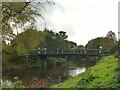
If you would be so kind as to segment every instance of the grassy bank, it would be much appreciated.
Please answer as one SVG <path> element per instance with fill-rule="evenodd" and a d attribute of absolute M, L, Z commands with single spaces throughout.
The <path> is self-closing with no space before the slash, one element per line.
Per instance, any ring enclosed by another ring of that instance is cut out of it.
<path fill-rule="evenodd" d="M 63 83 L 57 84 L 58 85 L 53 85 L 52 88 L 114 88 L 119 87 L 118 84 L 118 74 L 117 76 L 118 70 L 118 59 L 117 59 L 113 56 L 109 56 L 101 58 L 101 60 L 97 62 L 98 63 L 94 66 L 90 68 L 84 73 L 78 76 L 72 78 L 72 77 L 67 80 Z"/>

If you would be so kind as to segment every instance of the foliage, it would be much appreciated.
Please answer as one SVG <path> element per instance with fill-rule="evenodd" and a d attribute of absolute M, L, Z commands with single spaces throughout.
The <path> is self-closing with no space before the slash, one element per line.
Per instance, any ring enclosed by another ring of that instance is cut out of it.
<path fill-rule="evenodd" d="M 43 60 L 38 58 L 40 57 L 38 55 L 34 56 L 35 55 L 31 56 L 31 55 L 35 53 L 35 54 L 39 53 L 34 51 L 39 48 L 41 51 L 45 48 L 51 52 L 51 53 L 53 52 L 57 52 L 57 50 L 66 49 L 64 50 L 71 49 L 71 47 L 75 47 L 77 46 L 76 43 L 63 39 L 59 33 L 56 33 L 50 30 L 46 29 L 43 31 L 38 31 L 35 29 L 30 28 L 26 30 L 20 34 L 13 38 L 13 41 L 12 39 L 11 44 L 7 45 L 3 40 L 3 66 L 7 66 L 7 65 L 9 66 L 8 62 L 9 64 L 9 62 L 13 63 L 12 62 L 20 65 L 24 65 L 28 67 L 36 67 L 38 63 L 39 63 L 39 66 L 41 62 L 39 62 L 39 61 Z M 56 60 L 58 59 L 54 60 L 58 63 L 60 63 L 65 60 Z M 40 60 L 37 60 L 38 59 Z"/>
<path fill-rule="evenodd" d="M 64 39 L 67 39 L 68 38 L 68 34 L 67 36 L 65 31 L 59 31 L 59 35 Z"/>
<path fill-rule="evenodd" d="M 10 46 L 12 45 L 7 45 L 5 41 L 2 41 L 3 48 L 2 49 L 3 53 L 6 52 L 4 53 L 10 54 L 14 53 L 14 49 Z"/>
<path fill-rule="evenodd" d="M 114 32 L 110 31 L 109 31 L 105 37 L 98 37 L 87 42 L 89 43 L 86 44 L 86 48 L 89 49 L 99 49 L 99 46 L 102 46 L 102 49 L 108 49 L 112 52 L 110 53 L 114 53 L 118 51 L 118 41 L 116 41 L 116 36 Z"/>
<path fill-rule="evenodd" d="M 45 31 L 46 35 L 45 40 L 46 48 L 52 50 L 56 50 L 57 48 L 60 49 L 66 49 L 70 48 L 69 44 L 70 45 L 69 41 L 65 40 L 66 38 L 63 37 L 67 36 L 65 31 L 65 35 L 59 34 L 61 33 L 56 33 L 52 31 L 50 31 L 46 29 Z"/>
<path fill-rule="evenodd" d="M 57 48 L 60 49 L 66 49 L 70 48 L 70 43 L 66 40 L 63 39 L 59 34 L 52 31 L 50 31 L 46 29 L 43 31 L 38 31 L 35 29 L 30 29 L 32 28 L 28 29 L 24 32 L 15 37 L 11 42 L 11 45 L 9 45 L 10 48 L 10 46 L 13 48 L 10 50 L 15 50 L 14 53 L 15 51 L 18 55 L 19 56 L 24 56 L 29 53 L 32 52 L 33 49 L 38 49 L 38 48 L 42 49 L 46 48 L 52 52 L 52 50 L 57 50 Z"/>
<path fill-rule="evenodd" d="M 37 30 L 31 29 L 26 30 L 24 33 L 19 34 L 17 37 L 12 40 L 11 45 L 14 49 L 15 47 L 15 51 L 18 55 L 19 56 L 23 56 L 27 54 L 29 51 L 30 53 L 30 50 L 37 48 L 42 42 L 43 44 L 44 38 L 44 34 L 40 31 L 38 32 Z"/>
<path fill-rule="evenodd" d="M 23 88 L 23 84 L 21 80 L 20 81 L 19 77 L 14 77 L 14 78 L 13 82 L 9 81 L 10 80 L 2 81 L 2 85 L 1 85 L 3 89 L 6 88 Z"/>
<path fill-rule="evenodd" d="M 111 48 L 111 52 L 115 53 L 118 52 L 118 41 L 116 41 L 112 46 Z"/>
<path fill-rule="evenodd" d="M 4 81 L 2 81 L 1 88 L 13 88 L 13 86 L 12 82 L 11 82 L 8 80 Z"/>
<path fill-rule="evenodd" d="M 78 45 L 77 48 L 79 49 L 83 49 L 86 48 L 82 45 Z"/>
<path fill-rule="evenodd" d="M 71 78 L 70 78 L 63 83 L 57 85 L 53 85 L 52 88 L 120 88 L 119 84 L 118 83 L 119 76 L 118 75 L 119 70 L 118 65 L 118 59 L 116 58 L 113 57 L 115 56 L 109 56 L 102 58 L 96 65 L 88 69 L 85 73 L 81 74 L 78 76 Z"/>
<path fill-rule="evenodd" d="M 47 88 L 45 83 L 44 80 L 36 78 L 34 78 L 29 85 L 25 86 L 26 89 L 35 88 Z"/>
<path fill-rule="evenodd" d="M 120 53 L 116 52 L 113 54 L 115 58 L 119 58 L 119 54 Z"/>
<path fill-rule="evenodd" d="M 111 49 L 111 48 L 114 44 L 114 39 L 103 38 L 101 41 L 101 45 L 103 48 L 104 49 Z"/>
<path fill-rule="evenodd" d="M 28 22 L 33 26 L 35 26 L 36 19 L 34 18 L 39 17 L 43 18 L 43 16 L 41 14 L 41 9 L 44 9 L 41 7 L 44 7 L 44 5 L 49 4 L 55 4 L 53 3 L 55 2 L 46 0 L 42 1 L 42 0 L 39 2 L 34 2 L 34 0 L 31 0 L 27 2 L 2 2 L 2 26 L 3 32 L 5 35 L 8 34 L 12 33 L 12 31 L 13 27 L 18 27 L 17 26 L 18 24 L 22 24 L 23 25 Z M 11 26 L 10 23 L 10 22 L 14 22 L 15 23 L 14 26 Z M 39 9 L 38 7 L 39 5 Z"/>
<path fill-rule="evenodd" d="M 118 88 L 118 83 L 117 79 L 118 77 L 117 73 L 119 72 L 115 71 L 116 67 L 118 67 L 118 59 L 117 59 L 112 56 L 109 56 L 107 57 L 102 60 L 96 65 L 90 69 L 89 70 L 85 75 L 85 76 L 89 75 L 90 76 L 92 75 L 93 76 L 92 80 L 88 83 L 83 83 L 82 85 L 81 81 L 81 78 L 78 84 L 79 87 L 82 87 L 83 84 L 84 87 L 89 88 L 89 87 L 92 88 Z M 85 79 L 84 76 L 83 79 Z"/>
<path fill-rule="evenodd" d="M 95 77 L 92 75 L 88 75 L 84 76 L 80 79 L 79 84 L 80 85 L 79 88 L 85 88 L 85 84 L 87 84 L 93 81 Z"/>
<path fill-rule="evenodd" d="M 114 42 L 114 41 L 115 40 L 106 38 L 100 37 L 93 39 L 89 41 L 86 45 L 86 48 L 89 49 L 99 49 L 99 46 L 102 46 L 103 49 L 111 49 L 112 46 L 113 48 Z"/>
<path fill-rule="evenodd" d="M 116 40 L 116 36 L 114 32 L 110 31 L 109 30 L 106 36 L 106 38 Z"/>
<path fill-rule="evenodd" d="M 117 58 L 120 52 L 120 44 L 119 43 L 120 41 L 117 41 L 115 42 L 114 43 L 111 47 L 111 49 L 110 49 L 113 54 L 115 54 L 115 55 Z"/>
<path fill-rule="evenodd" d="M 102 37 L 98 37 L 98 38 L 93 39 L 89 41 L 86 45 L 86 48 L 89 49 L 98 49 L 101 41 L 103 38 Z"/>
<path fill-rule="evenodd" d="M 24 87 L 22 81 L 18 78 L 20 77 L 14 77 L 14 79 L 13 84 L 14 88 L 23 88 Z"/>
<path fill-rule="evenodd" d="M 22 79 L 21 81 L 19 77 L 14 77 L 14 78 L 13 82 L 9 81 L 10 80 L 3 81 L 1 86 L 3 87 L 0 87 L 4 90 L 5 89 L 10 89 L 8 88 L 13 89 L 18 89 L 22 88 L 26 89 L 37 88 L 47 88 L 45 83 L 44 80 L 36 78 L 32 79 L 30 84 L 27 84 L 27 85 L 22 82 Z"/>
<path fill-rule="evenodd" d="M 68 41 L 69 45 L 69 49 L 76 49 L 77 48 L 77 44 L 76 43 L 72 41 Z"/>

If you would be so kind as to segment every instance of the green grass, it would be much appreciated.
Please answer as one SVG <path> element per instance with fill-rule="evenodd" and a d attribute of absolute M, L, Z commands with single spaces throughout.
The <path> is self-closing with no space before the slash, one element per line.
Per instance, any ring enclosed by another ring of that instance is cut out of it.
<path fill-rule="evenodd" d="M 81 74 L 78 76 L 71 78 L 70 78 L 63 83 L 57 84 L 58 85 L 53 85 L 52 88 L 117 88 L 118 86 L 118 73 L 117 75 L 118 71 L 117 69 L 118 67 L 118 59 L 117 59 L 113 56 L 108 56 L 106 57 L 105 57 L 98 61 L 96 65 L 88 69 L 85 73 Z"/>

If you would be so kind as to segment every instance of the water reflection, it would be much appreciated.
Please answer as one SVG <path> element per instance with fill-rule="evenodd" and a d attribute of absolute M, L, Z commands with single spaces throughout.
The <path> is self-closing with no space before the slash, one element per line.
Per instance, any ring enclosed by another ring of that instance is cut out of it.
<path fill-rule="evenodd" d="M 78 76 L 78 74 L 80 74 L 86 71 L 86 68 L 77 67 L 77 68 L 73 70 L 69 70 L 69 74 L 71 77 Z"/>
<path fill-rule="evenodd" d="M 42 67 L 38 68 L 28 69 L 24 68 L 20 69 L 14 69 L 14 71 L 10 72 L 12 71 L 3 72 L 3 78 L 4 80 L 8 80 L 12 81 L 14 77 L 18 76 L 24 83 L 30 83 L 33 78 L 43 79 L 47 81 L 48 85 L 58 83 L 58 76 L 61 80 L 62 81 L 63 81 L 69 78 L 70 77 L 72 77 L 77 76 L 77 75 L 86 71 L 86 68 L 94 64 L 91 63 L 87 61 L 89 60 L 82 60 L 78 59 L 80 60 L 68 60 L 66 64 L 59 65 L 53 66 Z"/>

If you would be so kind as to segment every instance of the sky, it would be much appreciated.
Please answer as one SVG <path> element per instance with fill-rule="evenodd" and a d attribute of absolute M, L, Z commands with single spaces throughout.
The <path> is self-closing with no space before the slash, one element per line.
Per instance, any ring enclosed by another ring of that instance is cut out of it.
<path fill-rule="evenodd" d="M 47 28 L 52 30 L 56 32 L 62 31 L 66 31 L 68 36 L 68 40 L 76 42 L 78 45 L 83 44 L 81 45 L 86 45 L 88 41 L 97 37 L 102 37 L 106 36 L 107 32 L 111 30 L 116 33 L 117 36 L 118 32 L 118 1 L 120 0 L 53 0 L 55 3 L 55 5 L 52 5 L 46 8 L 46 12 L 44 14 L 45 19 Z M 41 19 L 38 19 L 38 28 L 40 28 L 41 24 Z"/>

